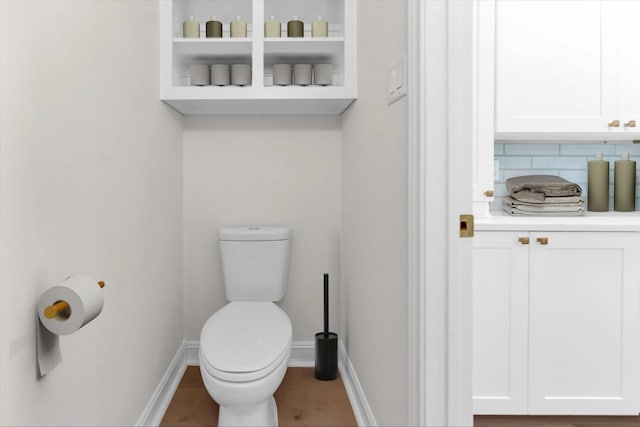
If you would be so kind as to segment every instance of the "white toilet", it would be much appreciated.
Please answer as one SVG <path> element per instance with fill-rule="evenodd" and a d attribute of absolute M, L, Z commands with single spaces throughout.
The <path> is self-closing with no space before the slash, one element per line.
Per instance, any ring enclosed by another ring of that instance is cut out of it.
<path fill-rule="evenodd" d="M 282 299 L 286 291 L 289 262 L 291 232 L 289 227 L 224 227 L 219 229 L 218 236 L 227 304 L 212 315 L 205 323 L 201 332 L 199 358 L 203 381 L 210 395 L 220 405 L 218 426 L 278 426 L 277 410 L 273 394 L 280 384 L 286 371 L 292 343 L 292 327 L 289 318 L 274 302 Z"/>

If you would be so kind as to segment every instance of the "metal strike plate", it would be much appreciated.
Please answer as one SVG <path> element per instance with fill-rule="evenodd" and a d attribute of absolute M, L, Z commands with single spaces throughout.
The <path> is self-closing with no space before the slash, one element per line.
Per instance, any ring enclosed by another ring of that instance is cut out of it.
<path fill-rule="evenodd" d="M 461 238 L 470 238 L 474 236 L 474 216 L 469 214 L 461 214 L 460 217 L 460 229 L 459 234 Z"/>

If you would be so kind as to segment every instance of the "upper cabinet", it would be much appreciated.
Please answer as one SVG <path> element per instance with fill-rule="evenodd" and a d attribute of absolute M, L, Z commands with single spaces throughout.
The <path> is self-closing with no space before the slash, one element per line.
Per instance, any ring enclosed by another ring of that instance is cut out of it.
<path fill-rule="evenodd" d="M 640 37 L 634 26 L 640 13 L 640 2 L 623 0 L 579 1 L 498 0 L 495 4 L 495 123 L 496 139 L 559 139 L 564 136 L 571 139 L 627 140 L 640 138 L 640 57 L 637 53 Z"/>
<path fill-rule="evenodd" d="M 356 69 L 357 65 L 357 31 L 356 2 L 347 0 L 160 0 L 160 98 L 184 114 L 341 114 L 357 97 Z M 298 84 L 274 85 L 274 64 L 289 64 L 293 70 L 295 64 L 307 64 L 302 67 Z M 246 74 L 243 81 L 233 81 L 230 76 L 226 85 L 224 79 L 212 81 L 213 75 L 206 81 L 206 73 L 214 65 L 219 65 L 214 73 L 225 72 L 228 65 L 231 74 L 234 64 L 244 66 Z M 200 37 L 185 37 L 182 24 L 191 17 L 200 24 Z M 287 24 L 295 18 L 303 23 L 303 37 L 287 37 Z M 222 24 L 222 37 L 207 37 L 206 24 L 213 17 Z M 265 23 L 272 18 L 281 23 L 280 37 L 265 36 Z M 312 38 L 312 24 L 320 18 L 328 23 L 328 34 Z M 231 38 L 230 23 L 238 18 L 246 23 L 246 36 L 235 33 Z M 200 63 L 202 81 L 192 80 L 191 66 Z M 309 81 L 309 67 L 312 73 Z"/>

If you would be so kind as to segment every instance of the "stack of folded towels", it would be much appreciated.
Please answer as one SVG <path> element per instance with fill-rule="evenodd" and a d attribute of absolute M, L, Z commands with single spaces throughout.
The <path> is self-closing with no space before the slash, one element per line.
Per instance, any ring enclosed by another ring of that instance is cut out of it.
<path fill-rule="evenodd" d="M 546 175 L 531 175 L 515 177 L 507 179 L 506 184 L 509 195 L 504 198 L 503 205 L 504 210 L 511 215 L 554 216 L 580 216 L 584 214 L 584 199 L 582 195 L 582 188 L 577 184 L 568 181 L 558 176 Z"/>

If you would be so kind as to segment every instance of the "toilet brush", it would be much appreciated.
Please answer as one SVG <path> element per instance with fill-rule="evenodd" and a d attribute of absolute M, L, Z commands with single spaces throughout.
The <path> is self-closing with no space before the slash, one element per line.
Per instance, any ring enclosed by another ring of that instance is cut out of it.
<path fill-rule="evenodd" d="M 315 334 L 315 377 L 320 380 L 332 380 L 338 377 L 338 360 L 337 356 L 338 342 L 338 337 L 336 333 L 329 332 L 329 276 L 325 272 L 324 277 L 324 331 Z"/>

